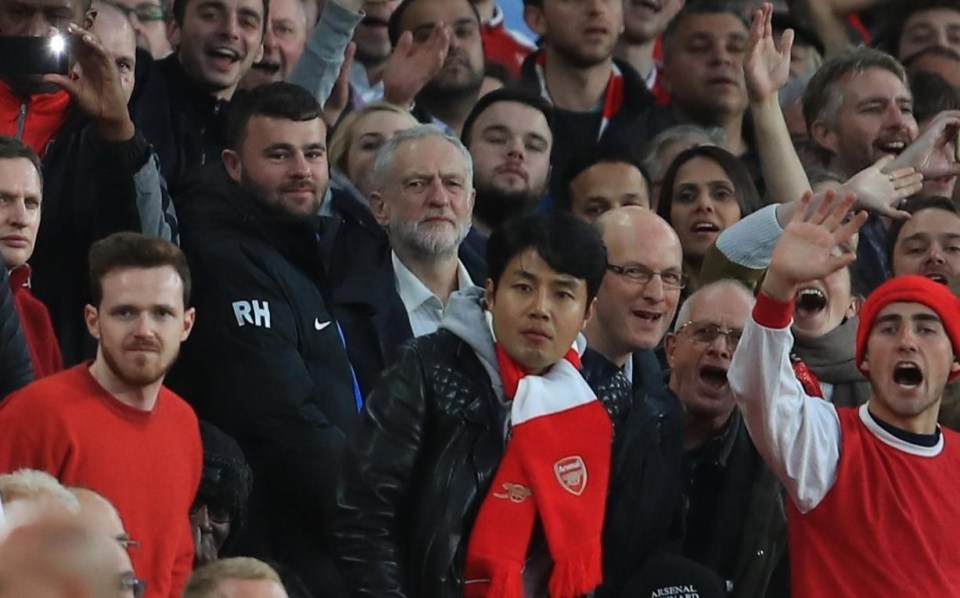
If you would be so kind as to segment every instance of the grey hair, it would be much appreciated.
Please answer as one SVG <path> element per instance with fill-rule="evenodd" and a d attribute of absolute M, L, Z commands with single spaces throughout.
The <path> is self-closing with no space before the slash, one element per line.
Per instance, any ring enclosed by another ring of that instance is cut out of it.
<path fill-rule="evenodd" d="M 669 165 L 661 164 L 660 159 L 663 152 L 668 146 L 688 138 L 699 138 L 704 142 L 699 145 L 714 145 L 726 149 L 724 133 L 719 127 L 705 127 L 693 124 L 681 124 L 669 128 L 661 132 L 648 142 L 642 155 L 641 164 L 645 172 L 647 172 L 653 181 L 658 181 L 663 175 Z"/>
<path fill-rule="evenodd" d="M 467 173 L 465 184 L 469 192 L 473 187 L 473 164 L 471 155 L 468 150 L 458 138 L 446 133 L 436 126 L 431 124 L 422 124 L 398 132 L 381 147 L 374 161 L 371 176 L 374 189 L 382 190 L 393 173 L 396 154 L 400 146 L 407 142 L 433 137 L 441 138 L 455 147 L 460 153 L 464 161 Z"/>
<path fill-rule="evenodd" d="M 909 94 L 909 80 L 905 69 L 894 57 L 880 50 L 863 46 L 858 46 L 828 60 L 816 72 L 808 83 L 803 99 L 803 110 L 809 132 L 816 120 L 822 120 L 831 126 L 835 126 L 840 108 L 843 102 L 842 90 L 837 83 L 849 74 L 862 73 L 871 69 L 879 69 L 888 71 L 904 83 Z"/>
<path fill-rule="evenodd" d="M 719 289 L 729 289 L 741 292 L 744 296 L 748 298 L 751 304 L 755 303 L 755 296 L 748 287 L 737 279 L 722 279 L 706 284 L 687 297 L 680 307 L 673 328 L 673 332 L 677 333 L 679 329 L 690 321 L 690 315 L 693 310 L 696 299 L 706 292 Z"/>

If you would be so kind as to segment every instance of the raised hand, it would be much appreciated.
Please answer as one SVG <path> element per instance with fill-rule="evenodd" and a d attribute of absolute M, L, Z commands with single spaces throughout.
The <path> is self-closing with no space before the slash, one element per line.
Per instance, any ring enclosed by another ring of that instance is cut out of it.
<path fill-rule="evenodd" d="M 391 103 L 405 107 L 411 105 L 416 95 L 442 68 L 448 52 L 451 33 L 446 25 L 438 21 L 425 42 L 414 45 L 412 33 L 407 31 L 401 35 L 385 67 L 384 74 L 384 99 Z"/>
<path fill-rule="evenodd" d="M 857 197 L 857 207 L 872 212 L 896 219 L 909 219 L 910 213 L 897 209 L 901 200 L 921 191 L 923 187 L 923 175 L 915 171 L 913 167 L 909 166 L 886 172 L 887 167 L 893 160 L 893 156 L 885 156 L 871 166 L 852 177 L 841 188 L 841 193 L 854 193 Z"/>
<path fill-rule="evenodd" d="M 334 127 L 339 120 L 349 101 L 349 80 L 352 64 L 356 49 L 356 43 L 351 41 L 344 50 L 344 58 L 336 81 L 326 102 L 323 107 L 323 115 L 328 127 Z"/>
<path fill-rule="evenodd" d="M 82 70 L 82 76 L 76 79 L 57 74 L 44 75 L 44 80 L 55 84 L 67 91 L 80 110 L 95 121 L 95 128 L 99 136 L 106 141 L 126 141 L 133 137 L 135 129 L 129 114 L 126 97 L 121 86 L 119 72 L 114 61 L 94 34 L 74 24 L 68 24 L 67 33 L 71 38 L 68 45 Z"/>
<path fill-rule="evenodd" d="M 909 146 L 891 163 L 890 168 L 912 167 L 928 179 L 960 175 L 960 164 L 956 159 L 956 136 L 960 126 L 960 110 L 942 111 L 933 118 L 915 141 Z"/>
<path fill-rule="evenodd" d="M 855 253 L 843 251 L 845 246 L 849 246 L 853 236 L 866 221 L 867 213 L 862 211 L 846 219 L 857 198 L 850 192 L 838 202 L 836 190 L 826 191 L 816 210 L 809 210 L 813 197 L 811 193 L 805 194 L 799 207 L 789 222 L 774 249 L 762 288 L 770 296 L 785 301 L 792 300 L 800 284 L 822 278 L 849 265 L 856 259 Z"/>
<path fill-rule="evenodd" d="M 769 99 L 785 86 L 789 78 L 791 51 L 795 33 L 790 29 L 786 30 L 781 37 L 779 48 L 774 42 L 771 22 L 773 10 L 772 4 L 764 3 L 754 14 L 750 32 L 749 46 L 743 62 L 746 86 L 751 102 L 759 103 Z"/>

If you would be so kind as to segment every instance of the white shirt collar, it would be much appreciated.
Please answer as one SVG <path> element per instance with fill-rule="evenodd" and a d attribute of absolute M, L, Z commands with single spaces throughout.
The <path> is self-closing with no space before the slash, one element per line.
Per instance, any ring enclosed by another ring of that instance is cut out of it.
<path fill-rule="evenodd" d="M 422 316 L 439 323 L 444 307 L 443 303 L 426 286 L 399 258 L 395 252 L 391 250 L 391 258 L 394 269 L 398 294 L 410 318 L 410 323 L 415 336 L 420 336 L 418 330 L 422 330 Z M 457 265 L 457 277 L 458 285 L 456 290 L 463 290 L 473 285 L 471 278 L 462 262 L 458 258 Z M 430 312 L 429 315 L 423 312 Z"/>

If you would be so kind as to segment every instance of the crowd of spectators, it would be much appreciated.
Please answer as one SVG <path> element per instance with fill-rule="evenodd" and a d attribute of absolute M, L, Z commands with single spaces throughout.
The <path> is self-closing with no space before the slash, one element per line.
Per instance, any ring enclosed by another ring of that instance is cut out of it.
<path fill-rule="evenodd" d="M 510 29 L 496 0 L 0 0 L 0 53 L 18 38 L 49 38 L 51 53 L 66 53 L 67 72 L 46 72 L 11 54 L 0 58 L 0 406 L 0 598 L 300 598 L 383 597 L 598 598 L 960 596 L 960 541 L 953 536 L 960 464 L 960 119 L 960 2 L 947 0 L 522 0 L 526 34 Z"/>

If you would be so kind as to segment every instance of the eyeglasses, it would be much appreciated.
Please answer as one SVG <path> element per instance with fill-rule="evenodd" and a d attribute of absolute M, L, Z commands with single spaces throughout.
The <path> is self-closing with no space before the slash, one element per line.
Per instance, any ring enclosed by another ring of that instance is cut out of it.
<path fill-rule="evenodd" d="M 128 571 L 120 574 L 119 583 L 119 588 L 122 594 L 131 595 L 135 598 L 141 598 L 145 595 L 146 585 L 146 581 L 140 578 L 136 577 L 132 571 Z"/>
<path fill-rule="evenodd" d="M 138 4 L 132 8 L 130 8 L 118 2 L 114 2 L 109 0 L 101 0 L 105 3 L 123 12 L 128 21 L 133 15 L 141 22 L 163 21 L 165 18 L 165 11 L 161 5 L 148 2 Z"/>
<path fill-rule="evenodd" d="M 725 329 L 713 323 L 707 323 L 691 321 L 679 327 L 675 333 L 679 334 L 689 329 L 689 336 L 696 342 L 703 344 L 709 344 L 715 341 L 718 336 L 724 335 L 726 342 L 731 349 L 735 349 L 740 340 L 742 333 L 742 329 Z"/>
<path fill-rule="evenodd" d="M 672 289 L 682 289 L 686 287 L 689 280 L 689 276 L 680 272 L 672 271 L 654 271 L 640 264 L 629 264 L 622 266 L 607 263 L 606 268 L 612 272 L 623 277 L 632 282 L 643 284 L 648 284 L 654 276 L 660 276 L 663 286 Z"/>
<path fill-rule="evenodd" d="M 130 538 L 124 534 L 116 538 L 117 542 L 121 545 L 121 547 L 128 551 L 134 551 L 139 549 L 141 545 L 139 541 Z"/>
<path fill-rule="evenodd" d="M 206 509 L 207 516 L 211 522 L 221 524 L 227 524 L 232 522 L 232 515 L 227 508 L 206 503 L 192 505 L 190 512 L 191 516 L 199 516 L 201 510 Z"/>

